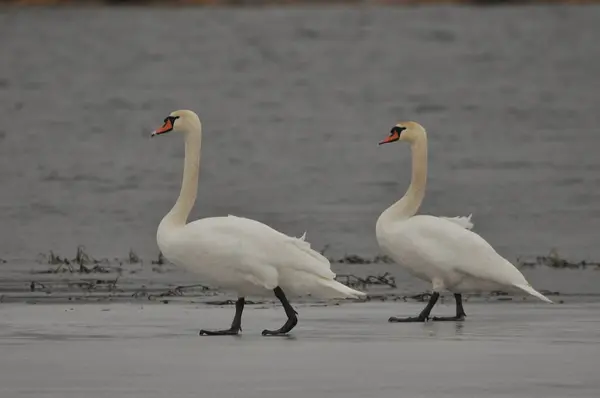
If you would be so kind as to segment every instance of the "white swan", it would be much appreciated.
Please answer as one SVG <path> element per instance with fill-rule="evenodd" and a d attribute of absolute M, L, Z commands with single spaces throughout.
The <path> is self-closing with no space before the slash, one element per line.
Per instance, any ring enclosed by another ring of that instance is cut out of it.
<path fill-rule="evenodd" d="M 205 281 L 227 290 L 235 291 L 238 295 L 234 319 L 229 329 L 213 331 L 201 330 L 200 335 L 236 335 L 241 329 L 241 319 L 246 295 L 257 295 L 274 294 L 281 302 L 288 318 L 287 322 L 278 330 L 264 330 L 262 335 L 279 335 L 288 333 L 297 323 L 297 314 L 288 301 L 283 291 L 296 295 L 309 294 L 323 298 L 357 298 L 366 295 L 334 280 L 335 274 L 331 271 L 329 261 L 323 256 L 310 248 L 310 244 L 304 240 L 287 236 L 257 221 L 233 216 L 204 218 L 187 224 L 187 219 L 195 201 L 197 192 L 202 129 L 200 120 L 194 112 L 187 110 L 180 110 L 171 113 L 160 128 L 153 132 L 152 136 L 173 132 L 182 132 L 185 140 L 185 157 L 182 187 L 178 198 L 173 208 L 162 220 L 157 231 L 157 243 L 164 256 L 173 263 L 201 276 Z"/>
<path fill-rule="evenodd" d="M 474 225 L 470 222 L 471 216 L 450 218 L 416 214 L 424 197 L 427 177 L 427 137 L 425 129 L 416 122 L 402 122 L 392 128 L 388 137 L 378 144 L 390 143 L 400 140 L 410 142 L 412 151 L 412 176 L 410 185 L 404 197 L 384 211 L 377 220 L 376 235 L 380 248 L 396 262 L 418 278 L 432 283 L 433 293 L 425 309 L 416 317 L 402 318 L 390 317 L 389 322 L 421 322 L 427 320 L 432 309 L 439 297 L 440 292 L 445 289 L 453 293 L 456 300 L 456 317 L 434 317 L 433 320 L 463 320 L 466 316 L 462 304 L 462 293 L 497 290 L 524 291 L 546 302 L 553 303 L 533 288 L 517 268 L 499 254 L 481 237 L 469 229 Z"/>

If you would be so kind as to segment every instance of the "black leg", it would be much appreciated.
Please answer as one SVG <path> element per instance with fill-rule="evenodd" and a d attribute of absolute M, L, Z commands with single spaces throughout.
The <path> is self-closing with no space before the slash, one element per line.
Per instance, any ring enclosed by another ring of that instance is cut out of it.
<path fill-rule="evenodd" d="M 244 308 L 245 302 L 245 298 L 241 296 L 236 302 L 236 310 L 233 321 L 231 325 L 230 329 L 220 330 L 200 330 L 199 335 L 215 336 L 218 335 L 236 335 L 242 330 L 241 325 L 242 313 Z"/>
<path fill-rule="evenodd" d="M 397 323 L 400 322 L 424 322 L 427 320 L 432 309 L 436 303 L 439 297 L 439 292 L 433 292 L 427 305 L 420 314 L 416 317 L 401 318 L 393 317 L 389 317 L 389 322 Z"/>
<path fill-rule="evenodd" d="M 462 300 L 462 295 L 460 294 L 454 294 L 455 299 L 456 303 L 456 316 L 452 317 L 433 317 L 432 320 L 435 321 L 464 321 L 466 317 L 466 314 L 463 307 Z"/>
<path fill-rule="evenodd" d="M 297 317 L 297 313 L 290 304 L 287 299 L 283 291 L 280 287 L 275 287 L 274 292 L 275 296 L 279 299 L 282 304 L 288 318 L 286 322 L 280 329 L 276 330 L 263 330 L 262 335 L 265 336 L 269 335 L 270 336 L 285 335 L 293 329 L 296 325 L 298 321 Z"/>

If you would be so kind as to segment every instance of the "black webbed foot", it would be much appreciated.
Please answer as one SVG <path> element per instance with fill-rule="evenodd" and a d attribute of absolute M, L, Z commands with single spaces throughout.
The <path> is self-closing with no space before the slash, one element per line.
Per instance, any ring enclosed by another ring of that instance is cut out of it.
<path fill-rule="evenodd" d="M 432 309 L 436 303 L 439 297 L 439 292 L 434 292 L 431 296 L 429 302 L 420 314 L 416 317 L 405 317 L 407 318 L 390 317 L 387 322 L 393 323 L 424 322 L 429 319 L 429 315 Z"/>
<path fill-rule="evenodd" d="M 229 328 L 231 329 L 219 330 L 206 330 L 204 329 L 200 330 L 199 335 L 212 336 L 217 336 L 234 335 L 238 335 L 241 328 L 239 329 Z"/>
<path fill-rule="evenodd" d="M 270 330 L 266 329 L 262 331 L 262 335 L 265 336 L 277 336 L 286 335 L 297 325 L 298 321 L 297 317 L 294 313 L 294 316 L 288 319 L 284 325 L 279 329 L 275 330 Z"/>
<path fill-rule="evenodd" d="M 221 330 L 206 330 L 204 329 L 200 330 L 199 335 L 212 336 L 221 336 L 238 335 L 241 330 L 241 323 L 242 315 L 245 303 L 245 297 L 240 297 L 236 302 L 235 306 L 236 310 L 233 321 L 229 329 Z"/>
<path fill-rule="evenodd" d="M 465 320 L 466 316 L 466 314 L 463 307 L 462 300 L 462 295 L 460 294 L 454 294 L 456 305 L 456 315 L 452 317 L 434 317 L 430 319 L 433 321 L 456 321 L 460 322 Z"/>
<path fill-rule="evenodd" d="M 274 289 L 274 293 L 279 300 L 280 300 L 288 318 L 286 322 L 280 329 L 276 330 L 271 330 L 265 329 L 262 333 L 263 336 L 285 336 L 296 326 L 298 322 L 297 313 L 292 307 L 286 297 L 283 291 L 279 286 Z"/>
<path fill-rule="evenodd" d="M 403 318 L 395 317 L 390 317 L 387 322 L 394 323 L 398 323 L 421 322 L 425 322 L 429 319 L 426 317 L 416 316 L 418 317 L 407 317 Z"/>
<path fill-rule="evenodd" d="M 459 315 L 461 316 L 456 315 L 458 316 L 448 317 L 432 317 L 431 320 L 434 321 L 464 321 L 466 317 L 465 315 Z"/>

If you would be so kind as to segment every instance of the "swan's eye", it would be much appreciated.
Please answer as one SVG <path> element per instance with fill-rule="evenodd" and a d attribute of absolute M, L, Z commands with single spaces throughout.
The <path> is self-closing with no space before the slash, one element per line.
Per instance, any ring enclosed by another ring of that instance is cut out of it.
<path fill-rule="evenodd" d="M 174 124 L 175 120 L 179 118 L 179 116 L 169 116 L 165 118 L 164 121 L 165 125 L 167 122 L 171 122 L 169 123 Z"/>
<path fill-rule="evenodd" d="M 390 134 L 391 135 L 397 134 L 399 137 L 402 132 L 402 131 L 406 130 L 406 128 L 401 126 L 396 126 L 391 129 Z"/>
<path fill-rule="evenodd" d="M 179 117 L 180 116 L 168 116 L 168 117 L 164 119 L 164 126 L 169 126 L 170 128 L 170 130 L 172 130 L 175 122 Z"/>

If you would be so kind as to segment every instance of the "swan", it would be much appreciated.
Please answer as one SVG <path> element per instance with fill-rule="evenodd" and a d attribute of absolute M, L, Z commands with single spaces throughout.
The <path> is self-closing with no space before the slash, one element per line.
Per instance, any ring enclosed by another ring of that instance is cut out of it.
<path fill-rule="evenodd" d="M 427 135 L 425 129 L 417 122 L 402 122 L 393 127 L 388 135 L 379 145 L 400 141 L 405 141 L 411 144 L 412 158 L 412 173 L 410 185 L 405 195 L 381 214 L 376 223 L 376 237 L 381 250 L 416 277 L 431 283 L 433 292 L 427 305 L 418 316 L 405 318 L 391 317 L 388 322 L 423 322 L 429 319 L 430 312 L 438 300 L 441 291 L 447 290 L 454 294 L 456 305 L 456 315 L 452 317 L 433 317 L 432 320 L 445 321 L 463 321 L 466 316 L 462 303 L 462 293 L 507 289 L 511 291 L 523 291 L 548 303 L 553 302 L 534 289 L 516 267 L 496 252 L 491 245 L 479 235 L 471 231 L 472 226 L 471 217 L 437 217 L 429 215 L 416 215 L 424 197 L 427 177 Z"/>
<path fill-rule="evenodd" d="M 358 298 L 366 295 L 362 292 L 354 290 L 334 280 L 335 274 L 331 271 L 330 262 L 319 253 L 313 250 L 305 239 L 306 233 L 300 238 L 290 237 L 254 220 L 234 216 L 205 218 L 187 223 L 188 216 L 195 202 L 197 193 L 202 133 L 201 122 L 197 114 L 189 110 L 177 110 L 166 117 L 162 126 L 151 133 L 152 137 L 172 132 L 182 133 L 185 141 L 185 156 L 182 185 L 178 199 L 172 209 L 164 216 L 157 229 L 157 243 L 164 256 L 171 262 L 192 272 L 217 287 L 236 292 L 238 296 L 235 307 L 235 315 L 230 328 L 223 330 L 200 330 L 200 335 L 237 335 L 241 330 L 241 320 L 246 296 L 273 294 L 279 299 L 287 316 L 285 324 L 277 330 L 263 330 L 262 335 L 285 335 L 295 327 L 298 321 L 296 312 L 290 304 L 284 291 L 294 295 L 309 294 L 322 298 Z"/>

